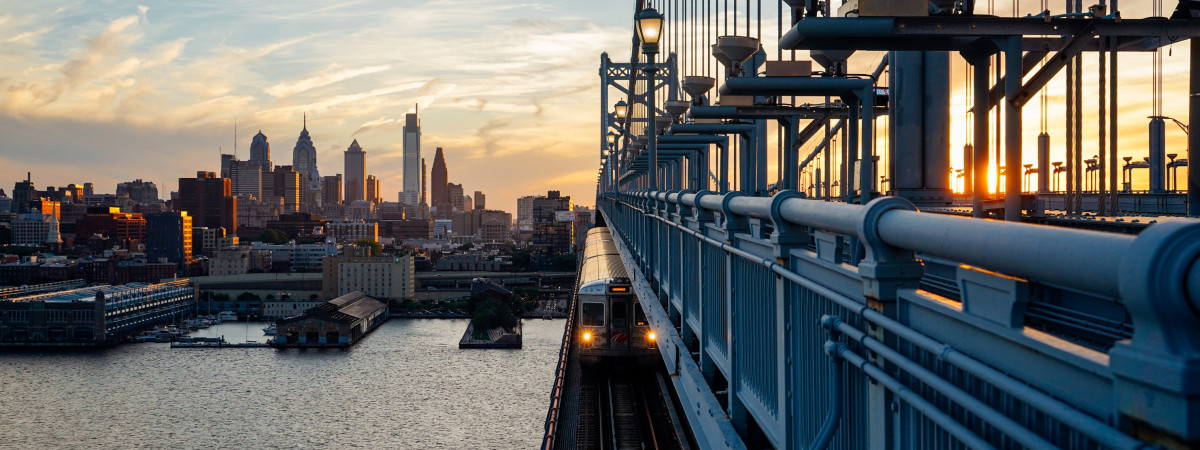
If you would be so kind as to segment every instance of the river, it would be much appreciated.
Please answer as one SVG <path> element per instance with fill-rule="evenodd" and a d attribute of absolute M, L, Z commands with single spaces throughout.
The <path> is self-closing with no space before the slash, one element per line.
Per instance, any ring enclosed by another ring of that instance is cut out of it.
<path fill-rule="evenodd" d="M 276 350 L 267 348 L 171 349 L 168 344 L 125 344 L 109 350 L 92 352 L 0 354 L 0 447 L 31 448 L 531 448 L 539 446 L 565 320 L 525 320 L 523 350 L 459 350 L 456 345 L 466 326 L 467 320 L 392 319 L 350 350 Z M 262 323 L 226 323 L 194 334 L 200 336 L 225 336 L 231 343 L 251 339 L 262 341 Z"/>

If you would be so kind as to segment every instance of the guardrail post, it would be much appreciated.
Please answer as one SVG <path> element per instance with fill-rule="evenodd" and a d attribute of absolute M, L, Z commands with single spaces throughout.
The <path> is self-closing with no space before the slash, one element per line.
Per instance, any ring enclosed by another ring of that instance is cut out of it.
<path fill-rule="evenodd" d="M 698 322 L 700 326 L 697 337 L 700 359 L 699 364 L 700 370 L 706 380 L 711 383 L 716 369 L 711 357 L 704 349 L 708 331 L 704 325 L 706 313 L 711 315 L 712 311 L 707 311 L 701 306 L 699 310 Z M 708 226 L 716 220 L 713 213 L 700 206 L 702 198 L 707 195 L 717 195 L 711 191 L 704 190 L 697 193 L 692 217 L 694 225 L 689 225 L 695 230 L 707 236 Z M 697 242 L 699 249 L 695 268 L 699 285 L 697 291 L 699 293 L 707 289 L 712 289 L 712 285 L 717 284 L 714 280 L 709 280 L 702 278 L 705 272 L 703 248 L 705 244 Z M 697 300 L 698 305 L 703 305 L 702 300 Z M 684 328 L 689 328 L 685 323 Z"/>
<path fill-rule="evenodd" d="M 727 355 L 730 367 L 728 381 L 729 387 L 727 391 L 727 412 L 734 427 L 742 437 L 746 435 L 748 429 L 747 422 L 747 410 L 737 395 L 737 384 L 740 378 L 740 369 L 736 352 L 739 331 L 736 305 L 733 304 L 734 293 L 738 291 L 739 280 L 735 280 L 733 276 L 733 259 L 738 257 L 726 252 L 725 256 L 725 269 L 721 276 L 725 278 L 723 297 L 726 314 L 724 322 L 729 335 L 726 339 Z M 729 192 L 724 195 L 722 201 L 722 220 L 725 233 L 724 239 L 730 246 L 737 247 L 737 234 L 749 231 L 748 223 L 745 219 L 734 214 L 730 209 L 730 201 L 734 198 L 746 195 L 740 192 Z"/>
<path fill-rule="evenodd" d="M 916 207 L 906 199 L 895 197 L 882 197 L 868 202 L 862 220 L 858 225 L 858 235 L 866 247 L 865 259 L 857 265 L 863 284 L 863 292 L 869 307 L 893 319 L 897 318 L 897 292 L 901 289 L 918 287 L 924 272 L 923 264 L 915 259 L 913 252 L 888 246 L 880 239 L 878 227 L 880 218 L 891 210 L 916 211 Z M 872 448 L 892 448 L 895 443 L 891 442 L 901 424 L 896 421 L 896 412 L 891 407 L 896 397 L 881 385 L 872 383 L 868 390 L 868 417 Z M 868 334 L 892 347 L 896 346 L 896 339 L 885 334 L 884 329 L 870 323 L 867 329 Z M 878 357 L 871 357 L 872 362 L 880 367 L 885 367 L 887 363 Z"/>
<path fill-rule="evenodd" d="M 1119 342 L 1110 352 L 1110 366 L 1114 375 L 1114 402 L 1120 418 L 1128 424 L 1132 435 L 1140 439 L 1174 448 L 1193 448 L 1200 445 L 1200 288 L 1200 225 L 1193 222 L 1163 222 L 1149 227 L 1138 236 L 1128 253 L 1121 259 L 1119 285 L 1121 299 L 1132 316 L 1133 336 L 1131 340 Z"/>
<path fill-rule="evenodd" d="M 775 285 L 777 317 L 779 334 L 776 339 L 782 345 L 778 346 L 778 359 L 783 362 L 779 369 L 778 403 L 780 407 L 779 415 L 784 428 L 785 448 L 798 448 L 803 445 L 798 436 L 798 427 L 794 425 L 795 419 L 795 411 L 802 407 L 800 399 L 795 396 L 794 382 L 795 362 L 792 357 L 795 352 L 795 329 L 813 324 L 800 323 L 794 312 L 794 303 L 798 301 L 792 283 L 776 274 Z M 810 244 L 811 237 L 804 227 L 792 225 L 781 217 L 780 208 L 785 201 L 804 198 L 799 192 L 792 190 L 784 190 L 775 195 L 772 199 L 770 215 L 774 228 L 769 238 L 773 245 L 776 263 L 784 267 L 791 267 L 789 262 L 792 250 Z"/>

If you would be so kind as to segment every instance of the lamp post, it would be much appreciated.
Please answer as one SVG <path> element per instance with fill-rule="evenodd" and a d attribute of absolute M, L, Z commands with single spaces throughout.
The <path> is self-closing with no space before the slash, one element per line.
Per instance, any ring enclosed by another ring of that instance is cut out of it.
<path fill-rule="evenodd" d="M 1053 178 L 1054 184 L 1053 191 L 1058 192 L 1061 185 L 1059 179 L 1058 174 L 1065 172 L 1066 169 L 1062 167 L 1064 163 L 1061 161 L 1051 163 L 1054 167 L 1053 172 Z"/>
<path fill-rule="evenodd" d="M 656 126 L 655 121 L 656 111 L 655 90 L 655 57 L 658 52 L 658 47 L 664 22 L 664 16 L 652 8 L 646 8 L 638 14 L 635 21 L 637 34 L 642 46 L 642 52 L 647 56 L 647 62 L 643 69 L 647 77 L 648 95 L 647 99 L 648 119 L 648 133 L 649 138 L 648 147 L 649 153 L 648 184 L 651 189 L 657 188 L 656 173 L 658 169 Z"/>
<path fill-rule="evenodd" d="M 627 117 L 628 111 L 628 104 L 623 100 L 619 100 L 614 106 L 614 113 L 619 120 L 623 120 Z"/>
<path fill-rule="evenodd" d="M 1023 192 L 1030 192 L 1030 174 L 1034 173 L 1033 164 L 1022 164 L 1025 169 L 1024 174 L 1024 185 Z"/>

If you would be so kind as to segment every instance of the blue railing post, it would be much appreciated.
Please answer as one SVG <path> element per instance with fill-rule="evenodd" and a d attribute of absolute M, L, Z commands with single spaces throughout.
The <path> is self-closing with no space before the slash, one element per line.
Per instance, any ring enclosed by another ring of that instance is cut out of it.
<path fill-rule="evenodd" d="M 916 211 L 916 207 L 906 199 L 895 197 L 883 197 L 868 202 L 856 232 L 866 248 L 865 258 L 857 265 L 863 284 L 863 292 L 869 307 L 892 319 L 897 319 L 897 290 L 905 288 L 917 289 L 925 272 L 922 263 L 915 259 L 913 252 L 888 246 L 879 236 L 879 220 L 886 213 L 893 210 Z M 905 425 L 897 423 L 898 413 L 892 405 L 899 400 L 894 393 L 880 384 L 873 384 L 868 388 L 869 418 L 869 427 L 872 443 L 890 448 L 897 443 L 890 442 Z M 872 337 L 882 342 L 891 342 L 880 327 L 869 331 Z M 886 362 L 878 355 L 868 358 L 877 367 L 887 367 Z"/>
<path fill-rule="evenodd" d="M 724 322 L 728 336 L 725 340 L 727 362 L 729 366 L 728 377 L 729 388 L 727 392 L 727 412 L 734 427 L 740 434 L 745 435 L 747 431 L 747 411 L 745 406 L 737 396 L 737 384 L 740 378 L 740 369 L 735 351 L 740 330 L 738 326 L 737 307 L 734 303 L 735 295 L 742 289 L 733 273 L 733 269 L 737 256 L 727 253 L 723 256 L 725 268 L 721 275 L 726 280 L 722 299 L 725 313 Z M 722 225 L 725 232 L 722 239 L 732 247 L 737 247 L 737 234 L 749 231 L 748 221 L 730 211 L 730 200 L 746 195 L 737 191 L 726 193 L 722 199 Z"/>
<path fill-rule="evenodd" d="M 794 395 L 796 379 L 795 361 L 792 356 L 795 352 L 794 347 L 799 344 L 796 338 L 796 330 L 813 324 L 800 323 L 794 311 L 795 303 L 801 300 L 797 294 L 792 282 L 776 274 L 775 279 L 776 307 L 779 312 L 776 319 L 779 323 L 777 341 L 781 344 L 778 348 L 779 360 L 783 362 L 779 380 L 779 416 L 783 429 L 781 433 L 787 448 L 800 448 L 806 444 L 801 442 L 797 432 L 800 428 L 796 422 L 798 418 L 795 413 L 805 400 Z M 799 192 L 792 190 L 784 190 L 773 196 L 769 215 L 774 228 L 768 239 L 773 244 L 776 263 L 784 267 L 790 267 L 791 251 L 807 246 L 812 239 L 807 229 L 791 224 L 782 218 L 780 208 L 783 202 L 795 198 L 804 198 Z M 787 186 L 794 182 L 794 177 L 790 178 L 785 177 Z M 836 403 L 841 399 L 833 399 Z"/>
<path fill-rule="evenodd" d="M 1119 287 L 1122 299 L 1132 317 L 1134 333 L 1131 340 L 1119 342 L 1110 352 L 1110 363 L 1114 376 L 1114 396 L 1117 413 L 1132 424 L 1133 435 L 1146 440 L 1185 446 L 1200 442 L 1200 289 L 1200 224 L 1191 222 L 1163 222 L 1148 228 L 1139 235 L 1120 264 Z"/>

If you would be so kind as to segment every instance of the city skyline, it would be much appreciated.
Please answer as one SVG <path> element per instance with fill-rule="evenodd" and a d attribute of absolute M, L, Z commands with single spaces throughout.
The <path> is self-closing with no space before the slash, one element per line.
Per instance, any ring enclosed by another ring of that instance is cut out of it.
<path fill-rule="evenodd" d="M 455 181 L 493 195 L 495 207 L 515 211 L 516 198 L 551 186 L 580 198 L 590 198 L 595 179 L 594 109 L 578 107 L 598 102 L 597 54 L 627 46 L 629 5 L 621 4 L 577 4 L 562 0 L 515 5 L 493 0 L 474 0 L 423 5 L 416 2 L 273 5 L 245 8 L 237 4 L 178 5 L 152 1 L 120 7 L 88 5 L 9 5 L 0 17 L 0 63 L 13 69 L 0 84 L 10 94 L 0 100 L 0 130 L 8 150 L 0 154 L 0 182 L 7 186 L 32 171 L 41 186 L 93 182 L 104 192 L 119 182 L 140 178 L 158 183 L 162 197 L 178 189 L 175 180 L 200 170 L 217 171 L 218 153 L 234 153 L 234 121 L 238 130 L 237 153 L 247 160 L 252 134 L 260 130 L 288 150 L 306 115 L 317 152 L 318 166 L 328 173 L 342 173 L 341 154 L 355 138 L 371 153 L 371 171 L 381 179 L 384 200 L 392 201 L 402 189 L 403 118 L 420 104 L 423 148 L 444 147 L 457 175 Z"/>

